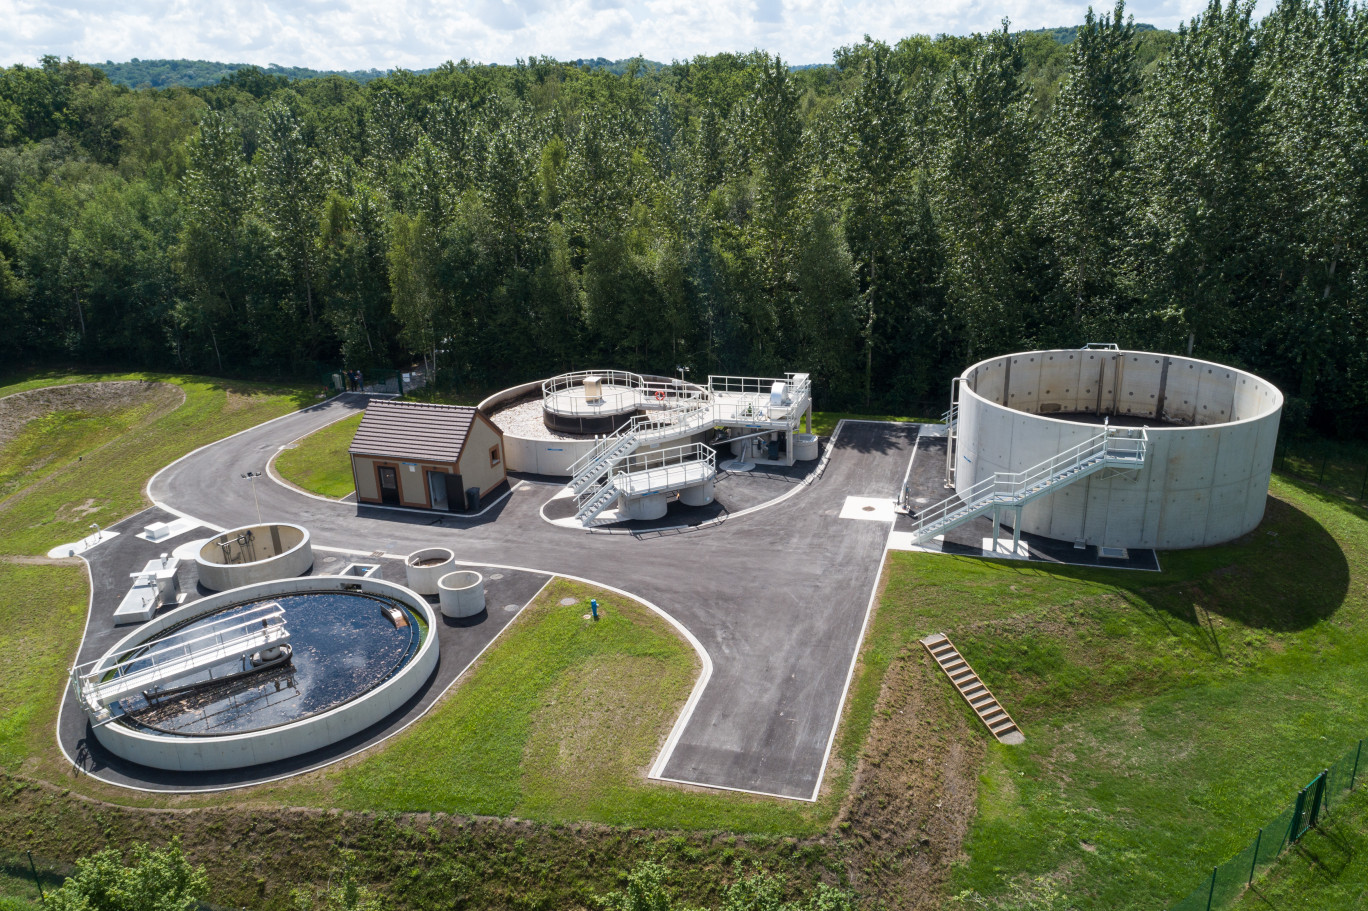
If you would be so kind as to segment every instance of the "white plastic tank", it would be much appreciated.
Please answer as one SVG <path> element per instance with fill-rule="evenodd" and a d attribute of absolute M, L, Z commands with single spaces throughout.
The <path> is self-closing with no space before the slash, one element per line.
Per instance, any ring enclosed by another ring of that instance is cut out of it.
<path fill-rule="evenodd" d="M 406 572 L 407 584 L 410 589 L 424 596 L 434 596 L 439 594 L 438 581 L 453 570 L 454 554 L 450 549 L 438 547 L 419 549 L 406 557 Z"/>
<path fill-rule="evenodd" d="M 440 610 L 444 616 L 451 618 L 461 618 L 473 616 L 484 610 L 486 605 L 482 573 L 464 570 L 447 573 L 438 581 Z"/>

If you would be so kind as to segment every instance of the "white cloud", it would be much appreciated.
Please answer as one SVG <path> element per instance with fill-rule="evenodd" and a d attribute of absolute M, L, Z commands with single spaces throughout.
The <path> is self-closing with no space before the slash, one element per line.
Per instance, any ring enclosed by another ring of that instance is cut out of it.
<path fill-rule="evenodd" d="M 1069 0 L 931 0 L 916 4 L 871 0 L 368 0 L 120 0 L 0 0 L 0 64 L 33 63 L 45 53 L 93 62 L 134 58 L 190 58 L 332 69 L 433 67 L 451 58 L 507 63 L 530 56 L 623 58 L 639 55 L 664 62 L 724 51 L 770 50 L 792 63 L 827 62 L 834 48 L 860 42 L 865 34 L 891 42 L 913 33 L 967 33 L 995 28 L 1005 16 L 1017 29 L 1074 24 L 1081 20 L 1088 3 Z M 1204 9 L 1204 0 L 1144 0 L 1128 10 L 1140 21 L 1170 28 Z"/>

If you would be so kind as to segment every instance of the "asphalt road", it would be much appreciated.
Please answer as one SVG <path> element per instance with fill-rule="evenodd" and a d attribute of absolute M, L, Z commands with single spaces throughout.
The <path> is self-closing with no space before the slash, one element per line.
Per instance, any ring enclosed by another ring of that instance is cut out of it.
<path fill-rule="evenodd" d="M 830 461 L 819 478 L 783 503 L 689 534 L 646 536 L 592 534 L 551 526 L 538 513 L 556 486 L 526 479 L 498 506 L 476 519 L 375 509 L 317 499 L 265 479 L 255 482 L 262 519 L 298 523 L 310 529 L 315 546 L 401 555 L 432 544 L 450 547 L 461 561 L 570 575 L 618 588 L 654 605 L 684 626 L 705 650 L 712 672 L 691 711 L 687 710 L 655 771 L 664 779 L 805 799 L 815 798 L 888 537 L 889 523 L 838 518 L 847 496 L 895 498 L 918 436 L 915 425 L 845 422 L 832 445 Z M 246 471 L 262 471 L 281 446 L 365 406 L 362 396 L 342 396 L 206 447 L 163 469 L 149 484 L 152 497 L 161 506 L 224 529 L 257 522 L 257 509 Z"/>

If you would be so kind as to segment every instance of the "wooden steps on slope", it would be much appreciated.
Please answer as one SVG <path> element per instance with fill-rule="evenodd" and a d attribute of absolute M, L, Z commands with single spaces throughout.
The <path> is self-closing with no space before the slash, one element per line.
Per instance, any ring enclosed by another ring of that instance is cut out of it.
<path fill-rule="evenodd" d="M 946 635 L 937 633 L 920 640 L 928 652 L 950 679 L 960 694 L 997 739 L 1004 744 L 1018 744 L 1024 742 L 1024 736 L 1013 720 L 964 659 Z"/>

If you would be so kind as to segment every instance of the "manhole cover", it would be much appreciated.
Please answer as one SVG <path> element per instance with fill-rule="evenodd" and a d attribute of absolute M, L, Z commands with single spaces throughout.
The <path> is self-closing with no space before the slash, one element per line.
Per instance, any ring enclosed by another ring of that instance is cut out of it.
<path fill-rule="evenodd" d="M 339 562 L 339 558 L 330 556 L 328 557 L 324 557 L 322 562 L 326 565 L 334 564 Z"/>
<path fill-rule="evenodd" d="M 515 604 L 508 604 L 503 607 L 504 612 L 515 612 L 519 609 L 519 605 Z"/>
<path fill-rule="evenodd" d="M 496 573 L 489 576 L 488 578 L 492 580 L 499 580 L 504 578 L 504 574 L 500 573 Z"/>
<path fill-rule="evenodd" d="M 875 511 L 875 506 L 866 506 L 861 509 L 866 512 L 870 512 Z"/>
<path fill-rule="evenodd" d="M 572 606 L 578 603 L 578 599 L 569 597 L 567 597 L 560 600 L 560 604 L 563 606 Z"/>

